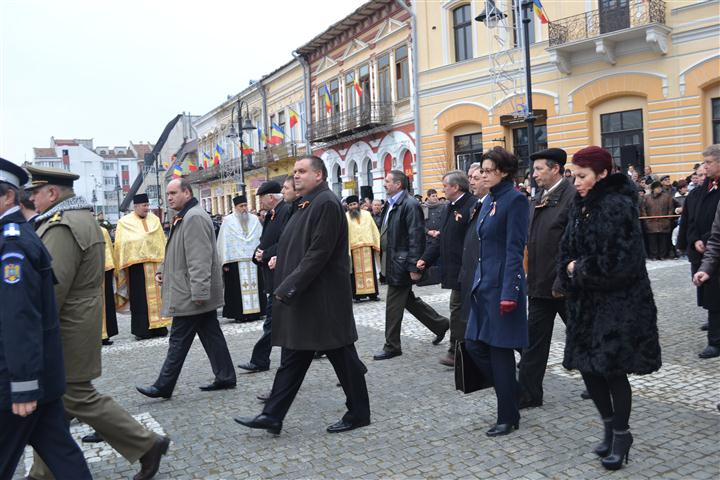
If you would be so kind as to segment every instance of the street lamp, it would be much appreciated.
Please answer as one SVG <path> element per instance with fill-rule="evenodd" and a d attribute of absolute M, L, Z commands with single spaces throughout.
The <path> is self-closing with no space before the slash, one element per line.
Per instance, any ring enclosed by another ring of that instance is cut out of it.
<path fill-rule="evenodd" d="M 530 54 L 529 25 L 531 21 L 530 16 L 530 12 L 534 4 L 533 0 L 522 0 L 521 6 L 522 12 L 524 61 L 526 80 L 526 104 L 525 121 L 527 125 L 528 149 L 528 157 L 535 152 L 535 134 L 534 123 L 536 119 L 533 113 L 531 73 Z M 486 0 L 485 8 L 481 14 L 475 18 L 476 21 L 485 23 L 486 27 L 491 29 L 496 27 L 501 20 L 508 16 L 498 9 L 495 4 L 494 0 Z M 534 185 L 534 180 L 531 174 L 531 180 Z"/>
<path fill-rule="evenodd" d="M 241 195 L 245 195 L 244 170 L 244 164 L 243 141 L 242 136 L 245 131 L 252 131 L 257 128 L 252 123 L 249 113 L 249 108 L 246 102 L 238 99 L 231 112 L 231 116 L 230 129 L 226 137 L 233 141 L 237 138 L 240 152 L 239 175 L 239 190 Z M 237 110 L 237 131 L 235 127 L 235 113 Z M 245 108 L 245 116 L 243 119 L 243 105 Z"/>

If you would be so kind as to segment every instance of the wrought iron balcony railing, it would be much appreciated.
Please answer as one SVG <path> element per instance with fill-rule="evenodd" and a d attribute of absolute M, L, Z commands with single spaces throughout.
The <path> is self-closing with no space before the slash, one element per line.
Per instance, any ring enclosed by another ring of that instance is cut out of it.
<path fill-rule="evenodd" d="M 324 142 L 339 138 L 357 131 L 370 129 L 379 126 L 391 123 L 393 112 L 391 102 L 371 102 L 362 104 L 354 108 L 339 112 L 328 117 L 315 122 L 309 127 L 309 138 L 311 142 Z"/>
<path fill-rule="evenodd" d="M 274 162 L 296 157 L 308 153 L 306 147 L 293 142 L 270 146 L 253 154 L 253 162 L 255 166 L 262 167 L 266 166 Z"/>
<path fill-rule="evenodd" d="M 630 0 L 628 4 L 619 7 L 596 10 L 554 21 L 549 22 L 549 44 L 551 48 L 578 41 L 590 39 L 604 34 L 625 29 L 654 24 L 665 24 L 665 2 L 661 0 Z"/>
<path fill-rule="evenodd" d="M 206 168 L 200 168 L 183 176 L 191 183 L 195 183 L 213 180 L 221 177 L 230 175 L 234 172 L 239 171 L 240 158 L 235 158 L 224 161 L 218 165 L 213 165 Z M 246 172 L 260 167 L 252 161 L 255 154 L 244 156 L 243 170 Z"/>

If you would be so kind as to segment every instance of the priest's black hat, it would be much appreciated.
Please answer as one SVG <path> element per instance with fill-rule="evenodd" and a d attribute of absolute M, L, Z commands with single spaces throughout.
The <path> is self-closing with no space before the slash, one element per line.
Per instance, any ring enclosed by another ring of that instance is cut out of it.
<path fill-rule="evenodd" d="M 238 195 L 233 198 L 233 205 L 236 206 L 240 204 L 246 204 L 248 203 L 247 198 L 245 195 Z"/>
<path fill-rule="evenodd" d="M 136 204 L 134 205 L 149 203 L 149 198 L 147 194 L 145 193 L 141 193 L 143 194 L 138 194 L 134 195 L 133 200 L 133 204 Z"/>
<path fill-rule="evenodd" d="M 359 203 L 359 197 L 356 195 L 351 195 L 347 197 L 346 196 L 345 203 L 348 204 L 355 203 Z"/>

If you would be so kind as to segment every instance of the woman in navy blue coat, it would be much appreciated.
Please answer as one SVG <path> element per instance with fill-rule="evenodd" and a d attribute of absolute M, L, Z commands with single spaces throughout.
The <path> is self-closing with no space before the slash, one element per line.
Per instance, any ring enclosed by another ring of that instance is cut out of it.
<path fill-rule="evenodd" d="M 529 204 L 526 196 L 515 190 L 513 178 L 518 169 L 518 160 L 514 155 L 499 147 L 484 153 L 480 172 L 482 180 L 490 192 L 480 211 L 476 233 L 480 241 L 480 257 L 476 266 L 471 298 L 471 307 L 466 334 L 466 348 L 473 361 L 488 379 L 492 378 L 497 398 L 498 412 L 496 425 L 487 432 L 488 436 L 506 435 L 519 427 L 519 414 L 518 403 L 519 387 L 516 379 L 514 349 L 520 349 L 528 346 L 528 330 L 526 308 L 526 285 L 523 263 L 524 250 L 528 234 Z"/>

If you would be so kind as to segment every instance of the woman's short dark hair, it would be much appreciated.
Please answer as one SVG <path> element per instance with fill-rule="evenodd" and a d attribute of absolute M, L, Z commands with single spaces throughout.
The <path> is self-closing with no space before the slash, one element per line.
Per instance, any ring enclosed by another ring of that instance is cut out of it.
<path fill-rule="evenodd" d="M 482 161 L 489 160 L 493 162 L 498 170 L 503 174 L 508 174 L 503 180 L 513 180 L 518 170 L 519 166 L 518 158 L 512 153 L 499 146 L 496 146 L 486 152 L 482 155 Z"/>

